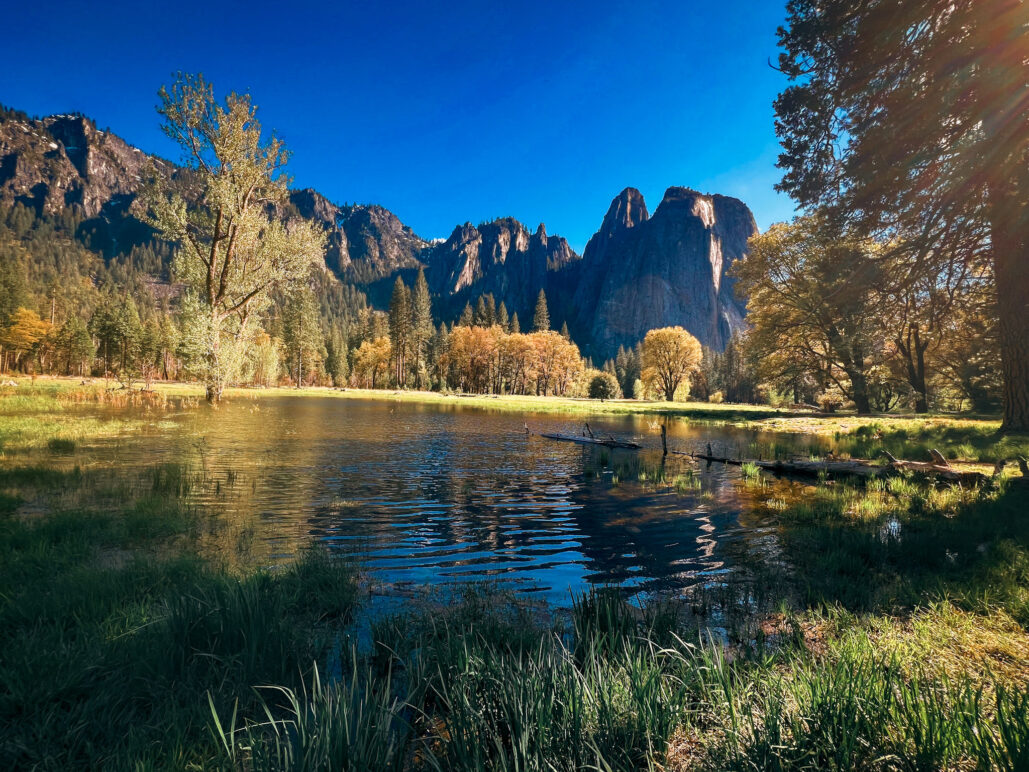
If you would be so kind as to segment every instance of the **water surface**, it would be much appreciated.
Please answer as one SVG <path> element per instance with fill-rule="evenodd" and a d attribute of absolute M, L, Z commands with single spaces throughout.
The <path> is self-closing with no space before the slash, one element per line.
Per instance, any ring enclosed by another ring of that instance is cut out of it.
<path fill-rule="evenodd" d="M 197 471 L 189 496 L 201 509 L 215 514 L 204 544 L 225 554 L 247 552 L 266 564 L 287 559 L 311 542 L 321 542 L 339 553 L 358 557 L 371 581 L 399 588 L 459 581 L 493 580 L 561 603 L 590 584 L 616 584 L 645 593 L 670 592 L 738 570 L 740 549 L 774 549 L 774 520 L 762 505 L 768 490 L 743 483 L 739 468 L 699 463 L 674 454 L 662 463 L 658 418 L 642 416 L 593 416 L 586 419 L 597 434 L 637 439 L 644 451 L 615 450 L 546 440 L 538 432 L 579 433 L 583 416 L 516 413 L 461 406 L 306 396 L 272 396 L 228 401 L 215 410 L 206 406 L 172 413 L 174 428 L 98 444 L 86 451 L 94 462 L 121 467 L 175 463 Z M 807 452 L 811 438 L 668 420 L 669 447 L 685 451 L 713 448 L 734 456 L 774 443 Z"/>

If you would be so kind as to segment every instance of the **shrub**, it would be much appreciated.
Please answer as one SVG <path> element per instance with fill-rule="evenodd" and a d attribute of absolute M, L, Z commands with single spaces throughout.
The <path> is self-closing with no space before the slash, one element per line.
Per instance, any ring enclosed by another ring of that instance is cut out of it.
<path fill-rule="evenodd" d="M 613 374 L 605 372 L 599 372 L 591 380 L 589 386 L 589 397 L 595 399 L 617 399 L 621 397 L 621 390 L 617 379 Z"/>
<path fill-rule="evenodd" d="M 838 409 L 842 408 L 845 403 L 844 398 L 839 393 L 833 392 L 826 392 L 818 396 L 816 401 L 823 411 L 827 413 L 835 413 Z"/>

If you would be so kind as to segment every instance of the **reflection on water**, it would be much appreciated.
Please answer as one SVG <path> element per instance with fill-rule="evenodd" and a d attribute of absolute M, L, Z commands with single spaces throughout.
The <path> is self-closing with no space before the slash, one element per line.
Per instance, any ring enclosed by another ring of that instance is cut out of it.
<path fill-rule="evenodd" d="M 658 427 L 653 418 L 631 416 L 590 417 L 594 432 L 639 438 L 643 452 L 613 450 L 546 440 L 524 431 L 577 431 L 582 419 L 574 416 L 514 414 L 462 407 L 311 397 L 271 397 L 185 411 L 173 416 L 179 430 L 155 432 L 90 448 L 94 461 L 121 467 L 167 463 L 190 464 L 203 471 L 203 482 L 188 494 L 202 508 L 218 514 L 203 543 L 226 554 L 245 546 L 257 561 L 268 563 L 287 558 L 313 540 L 359 558 L 372 580 L 393 585 L 492 579 L 541 593 L 559 604 L 589 583 L 614 583 L 644 592 L 671 591 L 735 570 L 731 548 L 746 542 L 774 547 L 762 487 L 741 483 L 739 468 L 699 464 L 675 454 L 662 463 Z M 701 450 L 710 442 L 716 451 L 736 456 L 756 442 L 782 446 L 793 439 L 728 428 L 697 427 L 675 419 L 668 424 L 669 446 L 680 450 Z"/>

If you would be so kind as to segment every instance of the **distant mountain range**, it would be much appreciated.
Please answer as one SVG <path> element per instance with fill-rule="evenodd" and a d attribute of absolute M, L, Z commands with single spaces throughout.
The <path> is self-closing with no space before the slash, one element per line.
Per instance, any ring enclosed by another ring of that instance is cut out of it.
<path fill-rule="evenodd" d="M 424 266 L 438 317 L 452 322 L 466 304 L 489 292 L 528 325 L 539 289 L 545 290 L 555 327 L 566 321 L 574 340 L 597 361 L 613 356 L 619 345 L 635 345 L 650 328 L 680 324 L 707 346 L 720 350 L 743 323 L 744 303 L 735 296 L 727 268 L 745 253 L 748 238 L 758 231 L 751 210 L 738 199 L 672 186 L 651 217 L 640 191 L 628 187 L 615 197 L 599 228 L 580 257 L 561 236 L 549 235 L 542 223 L 533 231 L 511 217 L 477 225 L 459 224 L 445 241 L 428 242 L 417 235 L 393 213 L 378 205 L 336 205 L 313 189 L 293 190 L 290 200 L 298 215 L 321 222 L 330 234 L 325 268 L 340 281 L 360 287 L 376 307 L 384 307 L 397 274 L 409 279 Z M 0 107 L 0 204 L 19 202 L 42 213 L 56 214 L 71 207 L 86 219 L 79 229 L 92 247 L 109 256 L 154 239 L 151 230 L 134 216 L 134 204 L 149 160 L 174 183 L 189 187 L 191 173 L 166 160 L 151 157 L 81 115 L 58 115 L 37 119 Z"/>

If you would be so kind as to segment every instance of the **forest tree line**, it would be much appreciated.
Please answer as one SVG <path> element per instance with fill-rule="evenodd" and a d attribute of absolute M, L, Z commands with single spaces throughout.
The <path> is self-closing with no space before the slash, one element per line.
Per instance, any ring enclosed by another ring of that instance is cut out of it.
<path fill-rule="evenodd" d="M 805 403 L 833 410 L 865 400 L 866 411 L 949 409 L 995 410 L 1000 405 L 1001 388 L 989 266 L 969 271 L 960 263 L 953 270 L 906 281 L 903 253 L 869 241 L 844 242 L 813 219 L 801 219 L 754 237 L 749 257 L 735 266 L 739 289 L 749 297 L 748 330 L 733 336 L 723 353 L 705 349 L 699 363 L 677 388 L 675 397 L 742 403 Z M 316 270 L 290 289 L 278 292 L 232 366 L 229 382 L 242 385 L 323 385 L 643 399 L 664 396 L 654 369 L 645 367 L 643 341 L 595 367 L 568 337 L 566 324 L 553 331 L 542 291 L 528 329 L 489 293 L 467 304 L 456 321 L 435 323 L 429 288 L 421 271 L 409 288 L 398 276 L 387 312 L 372 309 L 360 292 Z M 20 205 L 0 210 L 0 363 L 4 370 L 115 379 L 144 383 L 197 377 L 192 365 L 204 358 L 186 317 L 193 311 L 169 273 L 170 247 L 159 240 L 106 261 L 75 237 L 80 224 L 73 216 L 43 217 Z"/>
<path fill-rule="evenodd" d="M 360 293 L 315 270 L 304 279 L 276 292 L 260 323 L 251 328 L 229 367 L 227 382 L 237 385 L 276 385 L 455 390 L 476 393 L 574 396 L 604 398 L 663 396 L 657 369 L 641 366 L 643 344 L 596 369 L 570 338 L 565 324 L 559 332 L 552 329 L 545 294 L 540 292 L 529 331 L 522 332 L 519 319 L 490 295 L 481 296 L 451 323 L 435 323 L 429 289 L 422 270 L 409 288 L 398 276 L 387 312 L 371 308 Z M 79 223 L 42 216 L 20 205 L 0 210 L 0 364 L 5 371 L 110 379 L 147 388 L 153 381 L 197 378 L 205 363 L 204 336 L 194 329 L 202 313 L 181 287 L 169 281 L 167 247 L 158 242 L 108 262 L 74 238 Z M 677 387 L 680 398 L 688 393 L 688 376 Z M 700 350 L 693 337 L 680 330 L 683 336 Z"/>

